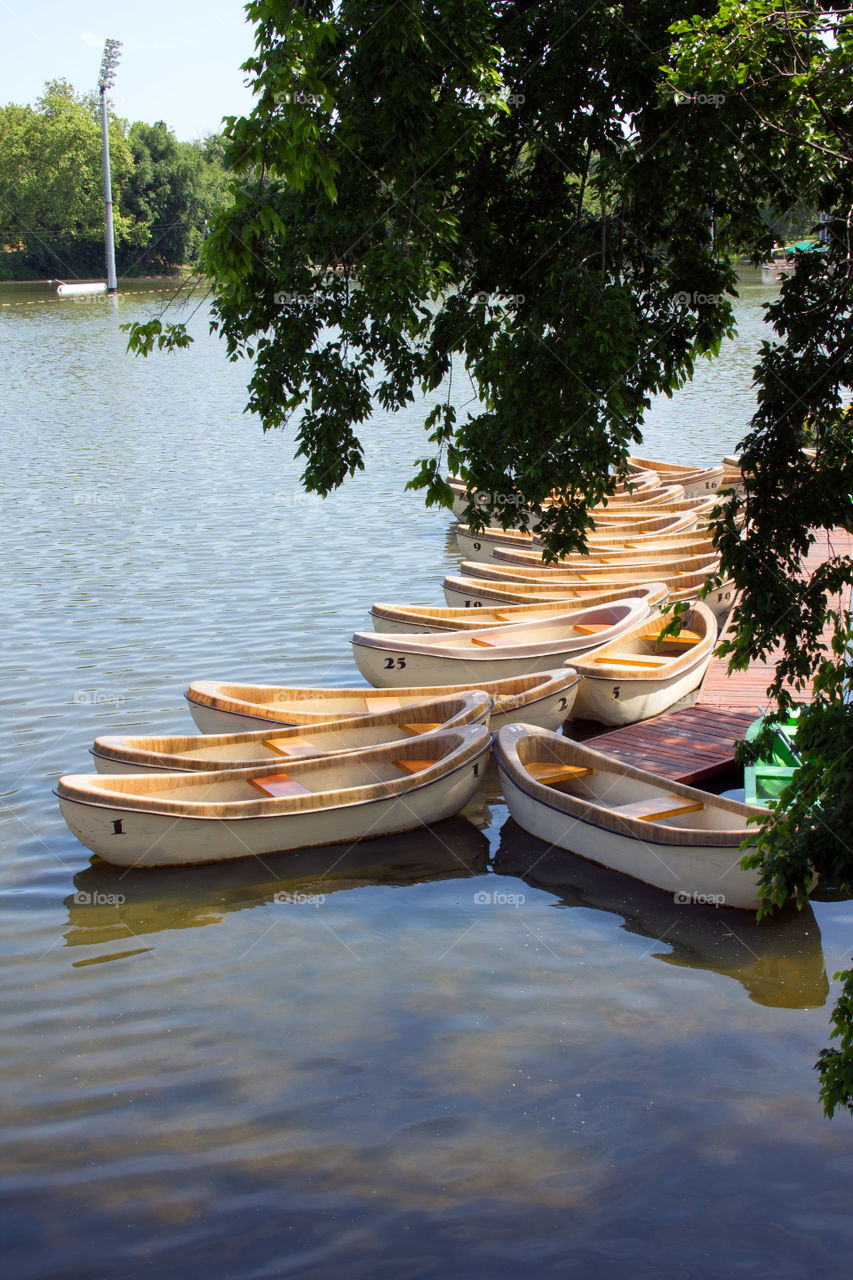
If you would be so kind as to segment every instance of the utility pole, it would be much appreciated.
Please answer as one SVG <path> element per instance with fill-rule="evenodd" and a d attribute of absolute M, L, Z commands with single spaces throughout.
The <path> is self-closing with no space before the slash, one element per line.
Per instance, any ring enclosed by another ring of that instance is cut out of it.
<path fill-rule="evenodd" d="M 114 83 L 116 70 L 120 56 L 119 52 L 122 42 L 117 40 L 108 38 L 105 43 L 98 84 L 101 101 L 105 219 L 105 246 L 108 281 L 107 282 L 107 293 L 115 295 L 117 291 L 112 204 L 107 105 L 106 92 Z"/>

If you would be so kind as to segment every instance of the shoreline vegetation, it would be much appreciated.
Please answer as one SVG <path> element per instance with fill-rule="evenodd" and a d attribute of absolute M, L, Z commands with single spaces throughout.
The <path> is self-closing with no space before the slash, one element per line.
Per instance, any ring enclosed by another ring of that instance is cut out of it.
<path fill-rule="evenodd" d="M 39 283 L 104 277 L 104 220 L 101 131 L 97 95 L 79 95 L 66 80 L 49 81 L 35 106 L 8 104 L 0 108 L 0 283 Z M 191 142 L 180 142 L 166 123 L 129 122 L 109 112 L 109 124 L 117 273 L 128 279 L 161 274 L 176 275 L 197 258 L 209 219 L 227 197 L 228 175 L 223 158 L 224 140 L 218 133 Z"/>

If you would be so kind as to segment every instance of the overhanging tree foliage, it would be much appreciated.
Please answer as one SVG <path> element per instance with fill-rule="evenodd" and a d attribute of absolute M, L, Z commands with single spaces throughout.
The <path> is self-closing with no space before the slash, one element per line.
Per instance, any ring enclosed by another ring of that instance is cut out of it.
<path fill-rule="evenodd" d="M 377 403 L 393 410 L 467 372 L 479 394 L 480 408 L 459 422 L 451 403 L 439 403 L 426 421 L 433 449 L 415 478 L 431 499 L 447 497 L 442 471 L 463 471 L 475 491 L 493 497 L 468 511 L 474 523 L 509 520 L 508 491 L 535 510 L 556 485 L 569 500 L 542 517 L 554 553 L 581 545 L 589 507 L 606 494 L 637 441 L 650 394 L 679 386 L 699 355 L 714 353 L 732 321 L 729 298 L 735 279 L 729 251 L 746 244 L 757 252 L 771 242 L 759 211 L 783 193 L 771 170 L 746 171 L 714 108 L 690 109 L 658 90 L 673 18 L 696 10 L 693 4 L 517 3 L 459 0 L 389 6 L 376 0 L 255 1 L 246 7 L 257 26 L 257 54 L 248 64 L 259 98 L 250 117 L 229 122 L 229 164 L 239 178 L 231 207 L 214 222 L 203 264 L 215 282 L 214 317 L 232 355 L 253 356 L 249 404 L 268 429 L 294 421 L 307 486 L 325 494 L 363 464 L 358 429 Z M 133 336 L 138 347 L 161 335 L 155 325 Z"/>

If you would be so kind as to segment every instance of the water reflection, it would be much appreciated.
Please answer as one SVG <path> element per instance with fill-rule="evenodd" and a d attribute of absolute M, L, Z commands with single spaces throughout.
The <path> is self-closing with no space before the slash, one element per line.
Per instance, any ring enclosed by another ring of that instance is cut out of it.
<path fill-rule="evenodd" d="M 563 851 L 549 848 L 509 819 L 503 826 L 493 868 L 499 874 L 523 878 L 529 885 L 555 893 L 561 906 L 590 908 L 623 916 L 625 930 L 670 946 L 670 952 L 649 951 L 654 957 L 674 966 L 712 971 L 740 982 L 752 1000 L 764 1006 L 799 1009 L 824 1005 L 829 991 L 818 923 L 810 906 L 801 911 L 790 908 L 759 924 L 749 912 L 673 902 L 673 896 Z"/>
<path fill-rule="evenodd" d="M 344 844 L 205 866 L 125 870 L 97 859 L 74 877 L 75 893 L 65 899 L 69 924 L 64 936 L 67 946 L 88 946 L 142 938 L 151 933 L 217 924 L 228 914 L 275 901 L 299 907 L 332 893 L 370 886 L 403 886 L 482 875 L 488 867 L 489 842 L 483 833 L 462 817 L 426 829 L 374 839 L 355 846 Z M 100 960 L 126 955 L 124 951 Z"/>

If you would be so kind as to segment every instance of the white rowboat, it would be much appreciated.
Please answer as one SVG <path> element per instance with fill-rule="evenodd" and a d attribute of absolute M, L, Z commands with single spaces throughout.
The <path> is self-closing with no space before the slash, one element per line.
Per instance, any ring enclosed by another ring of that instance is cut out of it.
<path fill-rule="evenodd" d="M 621 482 L 617 485 L 616 494 L 621 497 L 639 500 L 644 493 L 658 492 L 661 487 L 658 477 L 654 472 L 635 469 L 626 482 Z M 459 476 L 449 475 L 445 478 L 452 492 L 452 514 L 457 519 L 463 519 L 469 500 L 469 496 L 480 497 L 477 506 L 484 506 L 487 496 L 481 491 L 470 491 L 467 482 Z M 550 499 L 546 499 L 544 506 L 562 501 L 561 495 L 556 490 Z M 494 505 L 516 505 L 508 502 L 501 504 L 500 500 Z M 510 498 L 516 498 L 513 493 Z"/>
<path fill-rule="evenodd" d="M 214 681 L 201 681 L 191 684 L 185 695 L 195 723 L 202 732 L 215 734 L 257 729 L 265 725 L 314 725 L 332 720 L 411 708 L 428 700 L 467 693 L 479 688 L 493 699 L 490 723 L 493 731 L 504 724 L 520 720 L 549 728 L 558 728 L 569 714 L 579 681 L 575 672 L 565 667 L 520 677 L 476 684 L 471 682 L 441 687 L 396 688 L 392 693 L 378 692 L 372 688 L 334 689 L 248 685 Z"/>
<path fill-rule="evenodd" d="M 686 497 L 702 496 L 715 492 L 720 487 L 723 476 L 723 468 L 721 464 L 703 468 L 652 461 L 636 457 L 628 459 L 629 467 L 641 472 L 653 468 L 657 471 L 663 483 L 671 481 L 682 485 Z"/>
<path fill-rule="evenodd" d="M 470 801 L 480 785 L 491 745 L 491 733 L 482 726 L 468 726 L 374 749 L 318 760 L 278 763 L 213 773 L 72 775 L 61 778 L 56 789 L 65 822 L 84 845 L 111 863 L 131 867 L 177 865 L 214 862 L 379 836 L 432 824 L 459 812 Z"/>
<path fill-rule="evenodd" d="M 741 844 L 754 834 L 745 824 L 750 816 L 764 816 L 766 811 L 691 788 L 622 763 L 560 735 L 517 724 L 501 730 L 494 748 L 504 792 L 513 819 L 524 829 L 553 847 L 559 847 L 669 892 L 677 902 L 693 905 L 708 904 L 754 910 L 758 904 L 758 874 L 740 869 Z"/>
<path fill-rule="evenodd" d="M 616 562 L 648 560 L 655 558 L 668 559 L 678 556 L 685 558 L 692 555 L 715 554 L 712 540 L 704 529 L 676 533 L 634 538 L 615 537 L 611 539 L 603 537 L 589 544 L 587 554 L 570 553 L 552 562 L 544 562 L 540 549 L 517 549 L 496 547 L 488 563 L 515 564 L 535 568 L 546 568 L 552 571 L 579 566 Z"/>
<path fill-rule="evenodd" d="M 668 602 L 693 601 L 715 571 L 717 562 L 713 561 L 708 569 L 693 572 L 660 574 L 660 580 L 655 582 L 636 581 L 633 574 L 609 575 L 608 581 L 584 582 L 536 579 L 514 580 L 510 578 L 476 578 L 463 575 L 445 577 L 443 584 L 445 599 L 451 610 L 463 616 L 471 609 L 499 610 L 505 613 L 515 607 L 526 605 L 535 606 L 550 603 L 596 604 L 626 594 L 641 596 L 654 588 L 657 592 L 662 586 L 668 590 Z M 720 624 L 728 617 L 734 602 L 736 591 L 734 581 L 726 579 L 703 600 Z M 665 603 L 663 598 L 655 600 L 653 591 L 648 597 L 651 607 Z M 635 571 L 637 575 L 659 573 L 657 567 Z"/>
<path fill-rule="evenodd" d="M 631 598 L 592 608 L 576 608 L 544 621 L 509 624 L 475 631 L 464 630 L 433 634 L 386 634 L 360 631 L 352 637 L 354 659 L 364 677 L 378 688 L 394 688 L 413 678 L 428 686 L 469 680 L 474 688 L 483 688 L 482 682 L 551 669 L 621 634 L 649 615 L 647 599 Z"/>
<path fill-rule="evenodd" d="M 717 637 L 716 618 L 704 604 L 696 603 L 683 617 L 679 635 L 660 636 L 669 620 L 658 613 L 616 640 L 574 661 L 581 678 L 581 686 L 573 708 L 573 718 L 586 718 L 616 726 L 632 724 L 661 714 L 699 687 L 709 663 Z"/>
<path fill-rule="evenodd" d="M 418 735 L 479 723 L 488 728 L 492 701 L 486 692 L 474 691 L 418 703 L 404 709 L 334 720 L 312 726 L 275 726 L 240 734 L 168 737 L 99 737 L 91 750 L 98 773 L 219 771 L 233 768 L 262 767 L 277 761 L 285 767 L 288 760 L 327 757 L 407 740 Z"/>
<path fill-rule="evenodd" d="M 636 560 L 608 559 L 606 563 L 591 561 L 579 566 L 562 564 L 554 567 L 525 563 L 493 562 L 487 563 L 463 561 L 460 566 L 461 576 L 468 576 L 503 584 L 517 582 L 546 584 L 565 583 L 597 589 L 596 584 L 638 580 L 665 580 L 674 573 L 716 572 L 720 560 L 712 550 L 695 555 L 666 557 L 637 555 Z"/>
<path fill-rule="evenodd" d="M 614 548 L 639 546 L 647 540 L 651 543 L 667 535 L 677 534 L 704 537 L 704 532 L 699 532 L 696 513 L 687 512 L 669 514 L 647 522 L 632 523 L 628 526 L 617 524 L 604 525 L 601 530 L 588 531 L 587 544 L 591 555 L 595 554 L 593 549 L 599 546 Z M 542 540 L 538 535 L 515 530 L 487 528 L 478 533 L 472 533 L 468 525 L 460 524 L 454 533 L 463 558 L 471 560 L 490 561 L 498 551 L 511 550 L 531 553 L 541 560 Z"/>
<path fill-rule="evenodd" d="M 543 620 L 565 612 L 573 601 L 564 595 L 562 598 L 530 603 L 522 600 L 496 607 L 474 607 L 438 608 L 425 605 L 401 605 L 375 603 L 371 611 L 375 631 L 383 633 L 439 633 L 457 630 L 475 630 L 517 622 Z M 650 608 L 655 608 L 665 603 L 669 594 L 666 584 L 655 582 L 638 587 L 631 584 L 604 592 L 581 592 L 576 599 L 577 606 L 586 608 L 630 598 L 647 599 Z"/>

